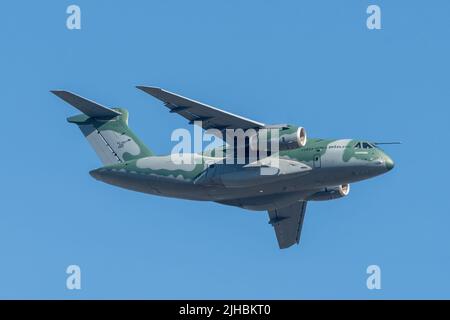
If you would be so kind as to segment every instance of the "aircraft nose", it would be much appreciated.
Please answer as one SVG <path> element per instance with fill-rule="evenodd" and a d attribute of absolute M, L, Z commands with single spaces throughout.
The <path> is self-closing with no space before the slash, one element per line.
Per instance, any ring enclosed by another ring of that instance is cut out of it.
<path fill-rule="evenodd" d="M 389 156 L 385 155 L 385 165 L 387 170 L 389 171 L 393 169 L 395 164 L 394 163 L 394 162 Z"/>

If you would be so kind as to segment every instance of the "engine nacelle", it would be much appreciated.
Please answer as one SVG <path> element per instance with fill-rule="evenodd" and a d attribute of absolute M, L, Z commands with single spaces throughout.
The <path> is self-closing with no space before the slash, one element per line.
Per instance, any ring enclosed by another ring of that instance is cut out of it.
<path fill-rule="evenodd" d="M 299 127 L 288 125 L 280 128 L 272 128 L 268 127 L 264 135 L 260 133 L 250 139 L 250 145 L 253 150 L 260 149 L 258 150 L 274 151 L 270 149 L 278 142 L 278 150 L 281 151 L 290 150 L 306 146 L 307 140 L 307 136 L 306 131 L 303 127 Z M 277 135 L 272 134 L 272 130 L 278 130 Z"/>
<path fill-rule="evenodd" d="M 280 151 L 287 150 L 295 149 L 297 148 L 304 147 L 305 146 L 307 142 L 307 138 L 306 131 L 303 127 L 298 127 L 293 133 L 283 134 L 283 131 L 280 131 L 279 146 Z"/>
<path fill-rule="evenodd" d="M 338 186 L 325 188 L 323 191 L 320 191 L 308 197 L 308 200 L 316 201 L 320 201 L 331 200 L 340 198 L 344 197 L 348 195 L 350 190 L 350 185 L 348 184 L 344 184 Z"/>

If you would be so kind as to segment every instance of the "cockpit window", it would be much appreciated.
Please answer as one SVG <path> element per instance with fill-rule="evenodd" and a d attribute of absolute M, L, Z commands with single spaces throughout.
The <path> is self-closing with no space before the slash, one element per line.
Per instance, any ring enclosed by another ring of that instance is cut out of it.
<path fill-rule="evenodd" d="M 357 142 L 354 146 L 355 149 L 371 149 L 375 147 L 370 143 L 366 142 Z"/>

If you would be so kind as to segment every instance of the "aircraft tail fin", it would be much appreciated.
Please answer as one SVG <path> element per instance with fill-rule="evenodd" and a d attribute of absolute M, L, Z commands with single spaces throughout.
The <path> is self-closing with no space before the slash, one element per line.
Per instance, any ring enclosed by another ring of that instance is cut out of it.
<path fill-rule="evenodd" d="M 97 103 L 67 91 L 50 91 L 82 112 L 83 114 L 76 115 L 68 118 L 68 122 L 76 124 L 80 129 L 93 148 L 104 165 L 114 164 L 154 155 L 137 136 L 132 131 L 128 126 L 128 110 L 121 108 L 108 108 Z"/>

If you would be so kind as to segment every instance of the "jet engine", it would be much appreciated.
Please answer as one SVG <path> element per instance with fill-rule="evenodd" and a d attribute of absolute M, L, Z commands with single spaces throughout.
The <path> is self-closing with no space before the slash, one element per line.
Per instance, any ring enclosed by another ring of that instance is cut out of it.
<path fill-rule="evenodd" d="M 306 130 L 302 127 L 298 127 L 293 133 L 287 134 L 283 134 L 283 131 L 280 131 L 279 148 L 281 151 L 285 150 L 289 150 L 298 148 L 303 147 L 306 145 L 307 139 Z"/>
<path fill-rule="evenodd" d="M 348 195 L 350 190 L 350 185 L 348 184 L 343 184 L 341 185 L 332 187 L 328 187 L 324 188 L 324 190 L 318 192 L 312 195 L 307 199 L 309 200 L 316 201 L 320 201 L 336 199 L 344 197 Z"/>
<path fill-rule="evenodd" d="M 306 146 L 307 140 L 307 136 L 306 131 L 303 127 L 299 127 L 288 125 L 284 125 L 283 127 L 275 128 L 268 126 L 263 134 L 261 131 L 250 139 L 250 145 L 253 150 L 260 149 L 267 151 L 272 151 L 271 149 L 278 141 L 278 150 L 281 151 L 290 150 Z M 278 130 L 276 137 L 272 134 L 274 132 L 271 130 Z"/>

